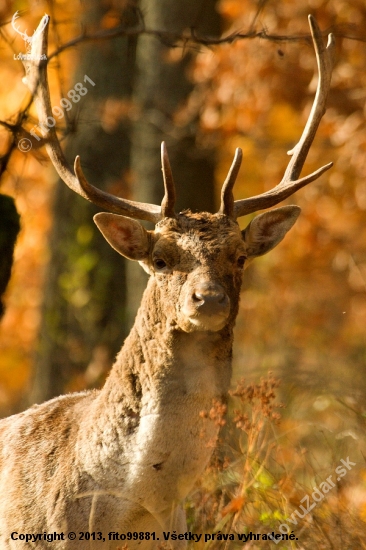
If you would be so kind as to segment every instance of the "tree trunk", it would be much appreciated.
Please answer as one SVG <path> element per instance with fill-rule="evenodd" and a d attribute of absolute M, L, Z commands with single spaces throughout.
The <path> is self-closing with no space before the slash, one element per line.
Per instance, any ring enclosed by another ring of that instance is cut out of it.
<path fill-rule="evenodd" d="M 50 237 L 50 258 L 45 288 L 42 319 L 36 356 L 34 380 L 29 403 L 40 402 L 71 389 L 95 385 L 110 366 L 126 334 L 125 309 L 125 271 L 124 262 L 106 242 L 92 221 L 93 215 L 98 211 L 95 207 L 68 189 L 63 182 L 58 181 L 55 191 L 53 209 L 53 225 Z M 121 37 L 106 41 L 89 44 L 83 47 L 80 57 L 81 61 L 73 81 L 82 82 L 88 91 L 71 109 L 72 125 L 78 121 L 77 133 L 70 135 L 66 148 L 66 156 L 72 165 L 76 154 L 80 155 L 84 171 L 89 181 L 100 188 L 109 189 L 113 186 L 118 194 L 124 195 L 128 193 L 124 179 L 129 166 L 130 138 L 129 120 L 116 117 L 116 108 L 130 97 L 135 54 L 135 39 Z M 85 15 L 84 22 L 99 28 L 101 20 L 108 8 L 99 0 L 95 0 Z M 124 23 L 134 25 L 136 19 L 133 7 L 120 13 Z M 84 79 L 85 74 L 95 85 Z"/>
<path fill-rule="evenodd" d="M 174 113 L 186 100 L 192 88 L 185 72 L 194 54 L 182 51 L 178 60 L 168 60 L 173 50 L 154 37 L 141 35 L 138 40 L 138 75 L 133 82 L 135 66 L 135 41 L 124 37 L 85 46 L 74 82 L 83 82 L 86 74 L 96 85 L 86 84 L 88 92 L 72 110 L 73 121 L 81 120 L 77 134 L 69 136 L 66 154 L 71 163 L 79 153 L 87 177 L 92 184 L 128 198 L 128 189 L 119 181 L 129 168 L 130 156 L 129 121 L 118 121 L 118 112 L 124 112 L 123 104 L 114 101 L 132 97 L 141 116 L 134 123 L 132 142 L 132 171 L 135 180 L 134 199 L 159 203 L 163 194 L 160 160 L 160 141 L 166 139 L 179 194 L 178 209 L 184 206 L 194 209 L 213 210 L 214 152 L 197 149 L 195 141 L 195 121 L 191 121 L 177 133 L 174 129 Z M 96 209 L 59 182 L 55 191 L 54 208 L 54 222 L 50 239 L 51 256 L 46 285 L 34 381 L 30 402 L 39 402 L 70 389 L 76 389 L 98 383 L 99 375 L 105 372 L 132 324 L 146 280 L 140 267 L 128 262 L 127 307 L 126 311 L 125 263 L 94 229 L 92 216 Z M 178 32 L 193 26 L 199 33 L 218 34 L 219 19 L 214 9 L 215 1 L 141 0 L 140 5 L 147 27 Z M 98 27 L 106 11 L 99 0 L 94 1 L 85 19 Z M 121 15 L 125 22 L 135 25 L 135 12 L 131 4 Z M 95 115 L 103 105 L 104 111 Z"/>
<path fill-rule="evenodd" d="M 163 188 L 160 157 L 160 141 L 166 141 L 178 195 L 177 212 L 183 208 L 212 211 L 214 207 L 214 178 L 215 160 L 214 151 L 200 149 L 196 142 L 196 133 L 198 118 L 188 121 L 184 127 L 176 128 L 174 117 L 178 109 L 186 102 L 193 87 L 187 76 L 187 70 L 194 56 L 193 50 L 176 50 L 155 36 L 141 35 L 138 40 L 136 60 L 137 74 L 133 97 L 140 115 L 133 128 L 131 157 L 132 169 L 135 180 L 134 198 L 140 201 L 160 204 L 163 194 Z M 198 34 L 214 36 L 220 33 L 220 20 L 215 8 L 216 0 L 141 0 L 140 4 L 146 28 L 181 34 L 186 29 L 194 28 Z M 146 275 L 137 264 L 130 262 L 127 266 L 127 305 L 128 325 L 132 325 L 146 282 Z"/>

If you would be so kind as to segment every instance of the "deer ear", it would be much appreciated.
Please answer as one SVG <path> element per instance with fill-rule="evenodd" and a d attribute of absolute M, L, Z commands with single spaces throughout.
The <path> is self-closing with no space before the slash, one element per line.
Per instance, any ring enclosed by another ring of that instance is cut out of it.
<path fill-rule="evenodd" d="M 95 215 L 93 219 L 97 226 L 109 244 L 118 252 L 126 258 L 138 261 L 146 260 L 149 254 L 149 234 L 140 223 L 132 219 L 116 214 L 103 212 Z"/>
<path fill-rule="evenodd" d="M 290 205 L 282 207 L 266 212 L 255 217 L 249 224 L 246 229 L 242 231 L 243 239 L 247 246 L 247 250 L 248 258 L 252 258 L 263 255 L 275 247 L 281 241 L 297 220 L 301 210 L 299 207 Z"/>

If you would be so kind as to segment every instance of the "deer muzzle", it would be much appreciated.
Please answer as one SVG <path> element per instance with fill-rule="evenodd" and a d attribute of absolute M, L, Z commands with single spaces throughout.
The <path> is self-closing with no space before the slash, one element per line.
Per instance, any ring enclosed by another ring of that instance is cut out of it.
<path fill-rule="evenodd" d="M 209 282 L 202 282 L 194 285 L 193 291 L 186 297 L 183 308 L 183 312 L 190 322 L 200 330 L 210 330 L 217 331 L 224 327 L 228 318 L 230 310 L 230 300 L 222 286 L 217 283 Z"/>

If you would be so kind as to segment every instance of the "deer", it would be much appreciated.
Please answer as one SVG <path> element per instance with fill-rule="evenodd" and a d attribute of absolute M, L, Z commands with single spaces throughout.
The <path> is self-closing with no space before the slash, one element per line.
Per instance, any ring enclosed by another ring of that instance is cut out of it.
<path fill-rule="evenodd" d="M 52 114 L 45 59 L 47 52 L 47 22 L 43 18 L 32 42 L 32 54 L 24 81 L 36 99 L 37 112 L 46 140 L 47 151 L 58 174 L 71 189 L 103 210 L 94 217 L 95 223 L 110 245 L 127 259 L 137 261 L 150 276 L 135 322 L 119 353 L 103 388 L 60 396 L 0 421 L 0 547 L 4 550 L 47 549 L 51 541 L 55 550 L 118 549 L 126 543 L 131 550 L 158 548 L 168 533 L 184 534 L 188 529 L 182 503 L 209 462 L 219 430 L 219 423 L 203 412 L 225 405 L 231 378 L 233 330 L 238 311 L 243 271 L 253 259 L 267 253 L 281 242 L 300 214 L 299 206 L 287 205 L 268 210 L 320 176 L 331 167 L 329 163 L 303 178 L 300 174 L 324 112 L 334 61 L 334 38 L 330 33 L 326 46 L 315 18 L 308 16 L 319 72 L 317 89 L 312 108 L 299 142 L 289 153 L 291 157 L 281 182 L 274 188 L 254 197 L 234 200 L 233 189 L 242 160 L 242 151 L 238 148 L 221 190 L 221 202 L 218 213 L 175 211 L 175 187 L 165 142 L 161 148 L 164 196 L 160 205 L 139 203 L 112 195 L 88 183 L 77 156 L 72 170 L 65 159 L 54 127 L 46 128 L 47 120 Z M 240 230 L 237 219 L 259 210 L 267 210 L 253 218 L 244 230 Z M 188 543 L 182 536 L 167 543 L 172 550 L 183 550 Z M 154 230 L 144 229 L 140 220 L 154 222 Z"/>

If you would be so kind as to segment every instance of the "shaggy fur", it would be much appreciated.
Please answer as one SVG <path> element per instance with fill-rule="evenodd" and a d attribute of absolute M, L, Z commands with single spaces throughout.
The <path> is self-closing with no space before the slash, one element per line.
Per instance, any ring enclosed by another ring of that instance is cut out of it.
<path fill-rule="evenodd" d="M 237 313 L 244 260 L 265 252 L 277 244 L 296 220 L 299 208 L 285 207 L 260 215 L 242 233 L 236 223 L 223 215 L 182 213 L 175 219 L 165 219 L 157 224 L 154 232 L 147 232 L 138 222 L 113 214 L 98 214 L 96 223 L 112 246 L 127 257 L 138 260 L 151 275 L 135 323 L 118 356 L 103 389 L 58 397 L 0 422 L 0 546 L 2 550 L 24 550 L 28 548 L 63 550 L 118 550 L 124 543 L 108 540 L 108 532 L 153 531 L 163 541 L 162 530 L 186 531 L 186 522 L 181 503 L 209 461 L 219 428 L 218 423 L 206 414 L 214 405 L 224 401 L 230 383 L 233 328 Z M 13 531 L 20 533 L 102 532 L 106 542 L 74 540 L 28 543 L 11 540 L 10 536 Z M 128 543 L 130 550 L 157 548 L 157 542 L 136 540 Z M 200 313 L 200 305 L 205 298 L 215 303 Z M 172 542 L 174 550 L 186 548 L 186 541 Z"/>

